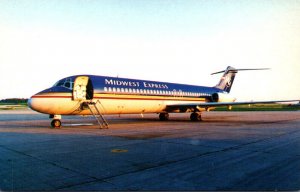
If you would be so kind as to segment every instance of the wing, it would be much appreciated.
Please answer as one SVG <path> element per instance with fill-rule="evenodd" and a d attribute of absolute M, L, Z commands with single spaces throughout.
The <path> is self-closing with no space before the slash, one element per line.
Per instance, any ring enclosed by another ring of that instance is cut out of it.
<path fill-rule="evenodd" d="M 166 111 L 170 111 L 179 110 L 182 112 L 188 111 L 189 110 L 196 111 L 200 111 L 201 108 L 205 110 L 206 110 L 213 107 L 224 106 L 244 105 L 251 104 L 268 104 L 283 103 L 300 102 L 300 100 L 277 100 L 275 101 L 258 101 L 232 102 L 214 102 L 196 103 L 189 103 L 175 104 L 167 105 Z"/>

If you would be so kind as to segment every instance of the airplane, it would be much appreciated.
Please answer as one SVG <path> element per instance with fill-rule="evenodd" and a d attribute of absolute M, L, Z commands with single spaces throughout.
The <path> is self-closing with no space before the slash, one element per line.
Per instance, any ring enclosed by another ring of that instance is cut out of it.
<path fill-rule="evenodd" d="M 61 115 L 94 115 L 96 118 L 101 128 L 108 128 L 108 124 L 103 115 L 114 114 L 138 114 L 155 113 L 159 114 L 159 119 L 164 121 L 169 119 L 169 113 L 191 113 L 190 118 L 193 121 L 202 121 L 201 114 L 204 111 L 208 111 L 220 106 L 228 106 L 230 109 L 233 105 L 254 104 L 268 104 L 282 102 L 295 102 L 300 100 L 259 101 L 237 102 L 235 98 L 229 94 L 237 71 L 254 70 L 266 70 L 266 68 L 252 69 L 238 69 L 228 66 L 226 70 L 217 72 L 211 75 L 224 73 L 219 82 L 216 86 L 211 87 L 181 84 L 153 81 L 133 79 L 115 77 L 88 75 L 79 75 L 67 77 L 60 80 L 51 87 L 40 92 L 32 96 L 28 101 L 28 105 L 31 109 L 41 113 L 49 114 L 49 117 L 52 118 L 51 125 L 54 129 L 61 127 Z"/>

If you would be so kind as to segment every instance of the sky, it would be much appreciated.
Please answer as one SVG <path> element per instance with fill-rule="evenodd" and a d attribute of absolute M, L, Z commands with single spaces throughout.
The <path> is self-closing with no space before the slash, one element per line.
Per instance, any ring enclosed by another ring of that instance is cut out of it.
<path fill-rule="evenodd" d="M 210 75 L 211 73 L 222 70 L 229 66 L 237 68 L 272 68 L 266 71 L 242 71 L 237 74 L 231 92 L 239 101 L 257 100 L 300 99 L 300 0 L 159 0 L 0 0 L 0 99 L 11 98 L 28 98 L 32 95 L 51 86 L 58 80 L 71 75 L 88 74 L 141 79 L 197 85 L 212 86 L 217 84 L 222 75 Z"/>

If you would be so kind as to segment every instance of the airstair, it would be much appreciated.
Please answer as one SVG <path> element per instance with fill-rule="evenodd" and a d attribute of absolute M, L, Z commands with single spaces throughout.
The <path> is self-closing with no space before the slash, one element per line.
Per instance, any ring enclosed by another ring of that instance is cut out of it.
<path fill-rule="evenodd" d="M 97 104 L 98 102 L 101 107 L 102 105 L 98 99 L 97 102 L 87 101 L 83 102 L 82 104 L 82 108 L 86 108 L 87 107 L 90 111 L 97 121 L 100 127 L 100 129 L 108 129 L 108 123 L 105 119 L 103 115 L 99 109 L 98 110 Z"/>

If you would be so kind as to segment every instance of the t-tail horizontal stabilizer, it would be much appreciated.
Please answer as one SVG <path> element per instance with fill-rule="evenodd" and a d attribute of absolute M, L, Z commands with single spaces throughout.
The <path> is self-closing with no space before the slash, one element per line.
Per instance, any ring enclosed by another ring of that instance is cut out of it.
<path fill-rule="evenodd" d="M 238 71 L 255 70 L 267 70 L 270 68 L 263 68 L 245 69 L 236 69 L 230 66 L 228 66 L 226 70 L 221 71 L 210 74 L 212 75 L 219 74 L 224 72 L 224 73 L 218 84 L 215 87 L 224 91 L 228 93 L 230 92 L 235 76 L 235 75 Z"/>

